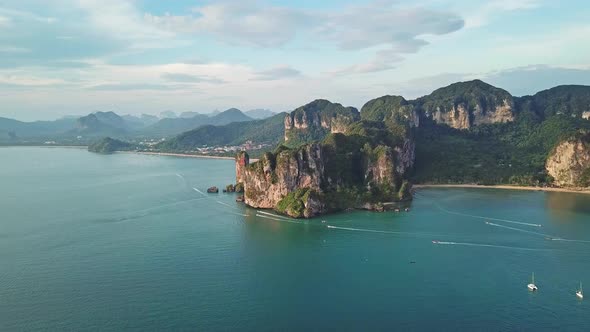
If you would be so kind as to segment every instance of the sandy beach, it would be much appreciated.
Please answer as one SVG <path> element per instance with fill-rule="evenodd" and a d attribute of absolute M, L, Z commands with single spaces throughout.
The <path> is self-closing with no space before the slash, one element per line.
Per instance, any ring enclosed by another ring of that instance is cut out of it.
<path fill-rule="evenodd" d="M 496 189 L 519 190 L 533 191 L 554 192 L 578 193 L 581 194 L 590 194 L 590 189 L 574 188 L 564 188 L 542 187 L 521 186 L 503 185 L 489 185 L 463 184 L 417 184 L 412 187 L 416 189 L 427 188 L 466 188 L 489 189 Z"/>
<path fill-rule="evenodd" d="M 132 151 L 119 151 L 115 153 L 124 153 L 141 154 L 146 155 L 167 156 L 179 157 L 188 158 L 197 158 L 218 159 L 233 160 L 236 158 L 230 157 L 218 156 L 198 155 L 188 154 L 174 153 L 154 152 Z"/>
<path fill-rule="evenodd" d="M 146 155 L 167 156 L 177 157 L 190 158 L 197 158 L 216 159 L 231 160 L 235 160 L 235 157 L 216 156 L 204 155 L 186 154 L 174 153 L 154 152 L 132 151 L 120 151 L 115 153 L 125 153 L 142 154 Z M 250 159 L 250 162 L 254 162 L 258 161 L 258 159 Z"/>

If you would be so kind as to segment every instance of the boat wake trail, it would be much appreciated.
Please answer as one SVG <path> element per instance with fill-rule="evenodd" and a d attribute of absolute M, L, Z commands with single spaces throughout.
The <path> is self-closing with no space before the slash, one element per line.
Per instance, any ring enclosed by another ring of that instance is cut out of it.
<path fill-rule="evenodd" d="M 168 212 L 164 209 L 171 207 L 192 202 L 203 200 L 205 198 L 195 198 L 197 199 L 192 199 L 174 202 L 160 205 L 144 209 L 136 210 L 129 214 L 124 215 L 119 217 L 109 218 L 102 218 L 93 221 L 95 222 L 103 223 L 114 222 L 121 222 L 135 220 L 143 218 L 149 216 L 162 214 Z"/>
<path fill-rule="evenodd" d="M 579 243 L 590 243 L 590 241 L 586 240 L 578 240 L 572 239 L 554 238 L 549 238 L 549 240 L 554 241 L 572 242 Z"/>
<path fill-rule="evenodd" d="M 267 212 L 258 210 L 257 213 L 269 216 L 280 219 L 294 221 L 294 220 L 295 219 L 282 216 Z"/>
<path fill-rule="evenodd" d="M 198 189 L 194 187 L 193 186 L 193 190 L 203 195 L 203 196 L 207 196 L 207 195 Z"/>
<path fill-rule="evenodd" d="M 527 248 L 517 247 L 487 244 L 471 243 L 457 242 L 456 242 L 433 241 L 434 244 L 441 245 L 457 245 L 462 246 L 483 247 L 493 248 L 506 249 L 523 250 L 530 251 L 549 251 L 552 249 L 547 249 Z"/>
<path fill-rule="evenodd" d="M 216 201 L 217 203 L 223 205 L 227 207 L 229 207 L 233 209 L 235 209 L 235 207 L 228 204 L 220 201 Z"/>
<path fill-rule="evenodd" d="M 419 233 L 403 232 L 389 231 L 381 230 L 365 229 L 348 227 L 344 227 L 329 225 L 325 226 L 330 229 L 344 230 L 349 231 L 360 232 L 377 233 L 384 234 L 401 235 L 405 235 L 415 237 L 426 237 L 439 236 L 443 236 L 445 235 L 427 234 Z"/>
<path fill-rule="evenodd" d="M 363 229 L 347 227 L 342 227 L 330 225 L 329 225 L 325 227 L 332 229 L 344 230 L 362 232 L 378 233 L 387 234 L 402 234 L 404 233 L 388 231 L 377 230 L 367 229 Z"/>
<path fill-rule="evenodd" d="M 285 222 L 299 224 L 304 224 L 303 222 L 299 222 L 292 220 L 287 219 L 283 219 L 275 218 L 270 216 L 257 213 L 256 216 L 257 217 L 268 219 L 281 222 Z"/>
<path fill-rule="evenodd" d="M 525 233 L 532 234 L 540 236 L 552 238 L 552 236 L 547 234 L 535 232 L 530 231 L 521 229 L 493 223 L 489 222 L 486 222 L 486 224 L 492 226 L 501 228 L 508 229 Z"/>
<path fill-rule="evenodd" d="M 482 216 L 473 215 L 457 212 L 451 211 L 444 208 L 437 204 L 437 207 L 442 211 L 448 214 L 456 215 L 474 218 L 486 220 L 490 220 L 502 222 L 507 223 L 516 224 L 525 226 L 536 227 L 541 227 L 543 226 L 539 224 L 527 223 L 518 221 L 502 219 L 486 217 Z"/>
<path fill-rule="evenodd" d="M 236 215 L 245 216 L 249 216 L 249 215 L 241 213 L 244 212 L 236 206 L 232 206 L 226 203 L 219 201 L 215 201 L 219 204 L 229 208 L 234 211 L 230 211 L 229 213 Z"/>

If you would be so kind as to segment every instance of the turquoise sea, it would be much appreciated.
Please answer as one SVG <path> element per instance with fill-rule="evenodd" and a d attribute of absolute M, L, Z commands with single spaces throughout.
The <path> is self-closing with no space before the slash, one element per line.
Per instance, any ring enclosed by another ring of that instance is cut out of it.
<path fill-rule="evenodd" d="M 208 186 L 223 186 L 234 181 L 233 161 L 137 155 L 133 154 L 97 155 L 79 149 L 18 147 L 0 149 L 0 331 L 85 331 L 89 330 L 192 331 L 243 330 L 248 331 L 377 330 L 422 331 L 590 330 L 590 299 L 578 300 L 574 293 L 580 281 L 590 286 L 590 195 L 482 189 L 427 189 L 418 191 L 409 213 L 371 213 L 362 211 L 332 215 L 303 222 L 260 213 L 235 202 L 234 194 L 202 195 Z M 526 287 L 533 271 L 540 291 L 530 293 Z"/>

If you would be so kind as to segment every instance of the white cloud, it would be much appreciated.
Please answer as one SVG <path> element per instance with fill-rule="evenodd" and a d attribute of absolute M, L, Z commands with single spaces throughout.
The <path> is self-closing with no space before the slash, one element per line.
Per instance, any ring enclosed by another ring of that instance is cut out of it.
<path fill-rule="evenodd" d="M 57 18 L 48 16 L 39 15 L 35 13 L 28 11 L 13 9 L 12 8 L 0 7 L 0 14 L 11 17 L 23 20 L 31 20 L 36 21 L 42 23 L 52 24 L 58 22 Z"/>
<path fill-rule="evenodd" d="M 0 46 L 0 53 L 12 53 L 10 54 L 19 53 L 29 53 L 32 51 L 29 49 L 20 47 L 8 46 Z"/>
<path fill-rule="evenodd" d="M 446 34 L 462 29 L 464 22 L 460 16 L 448 12 L 417 7 L 407 7 L 398 5 L 391 1 L 382 1 L 363 6 L 350 7 L 342 11 L 328 14 L 320 20 L 317 30 L 319 35 L 332 41 L 343 49 L 354 50 L 383 45 L 391 45 L 391 49 L 400 53 L 413 53 L 427 43 L 418 37 L 425 35 L 439 35 Z"/>
<path fill-rule="evenodd" d="M 0 84 L 28 87 L 36 87 L 49 86 L 62 85 L 68 83 L 61 79 L 49 78 L 29 76 L 13 75 L 0 75 Z"/>
<path fill-rule="evenodd" d="M 161 16 L 146 14 L 145 19 L 156 26 L 164 28 L 170 31 L 185 33 L 207 33 L 233 44 L 268 47 L 281 45 L 293 39 L 297 31 L 312 18 L 306 13 L 298 10 L 274 6 L 262 6 L 255 2 L 249 1 L 219 2 L 193 8 L 194 15 L 178 16 L 168 14 Z"/>
<path fill-rule="evenodd" d="M 171 38 L 173 34 L 157 28 L 145 22 L 141 13 L 135 6 L 133 1 L 125 0 L 77 0 L 77 6 L 86 13 L 88 21 L 96 28 L 104 33 L 124 39 L 139 40 L 145 40 L 167 38 Z"/>
<path fill-rule="evenodd" d="M 338 76 L 353 74 L 362 74 L 378 72 L 383 71 L 390 70 L 395 68 L 394 64 L 398 62 L 403 61 L 404 58 L 395 49 L 387 49 L 385 50 L 377 51 L 374 57 L 369 61 L 365 63 L 357 64 L 338 69 L 327 73 L 331 75 Z"/>
<path fill-rule="evenodd" d="M 475 28 L 487 25 L 494 18 L 498 15 L 501 15 L 507 12 L 511 12 L 518 11 L 535 9 L 542 5 L 542 1 L 538 0 L 492 0 L 487 2 L 465 18 L 466 28 Z"/>
<path fill-rule="evenodd" d="M 9 27 L 11 24 L 11 19 L 8 17 L 4 16 L 0 16 L 0 28 L 7 27 Z"/>
<path fill-rule="evenodd" d="M 197 75 L 182 73 L 163 73 L 161 76 L 164 80 L 173 82 L 182 83 L 201 83 L 218 84 L 222 84 L 227 82 L 218 78 L 207 76 Z"/>
<path fill-rule="evenodd" d="M 255 73 L 256 77 L 252 80 L 266 81 L 277 80 L 296 77 L 301 76 L 301 72 L 295 69 L 288 66 L 281 66 L 273 68 L 267 70 L 259 71 Z"/>
<path fill-rule="evenodd" d="M 293 40 L 298 34 L 303 36 L 307 42 L 323 46 L 327 40 L 331 45 L 344 50 L 352 51 L 376 47 L 387 48 L 376 53 L 374 59 L 368 63 L 352 65 L 337 71 L 342 74 L 349 72 L 363 73 L 391 69 L 393 63 L 403 60 L 402 54 L 415 53 L 428 44 L 421 36 L 446 34 L 462 29 L 464 22 L 458 15 L 449 12 L 416 7 L 403 6 L 394 1 L 380 1 L 361 6 L 351 6 L 330 11 L 318 12 L 311 12 L 279 6 L 265 5 L 260 1 L 224 2 L 194 8 L 195 15 L 187 16 L 164 15 L 160 16 L 146 15 L 144 19 L 157 26 L 177 33 L 208 34 L 228 43 L 264 47 L 274 47 L 281 46 Z"/>

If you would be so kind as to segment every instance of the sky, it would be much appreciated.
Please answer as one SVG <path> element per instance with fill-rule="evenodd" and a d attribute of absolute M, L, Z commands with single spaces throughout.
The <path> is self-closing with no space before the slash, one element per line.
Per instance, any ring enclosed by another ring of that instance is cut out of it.
<path fill-rule="evenodd" d="M 590 2 L 583 0 L 560 1 L 546 0 L 422 0 L 241 0 L 227 1 L 173 0 L 0 0 L 0 116 L 28 121 L 53 119 L 68 115 L 82 115 L 97 111 L 112 111 L 122 114 L 157 114 L 163 111 L 207 113 L 234 107 L 244 110 L 263 108 L 275 111 L 288 111 L 318 98 L 360 108 L 368 100 L 387 94 L 415 98 L 457 81 L 480 79 L 520 96 L 563 84 L 590 84 Z"/>

